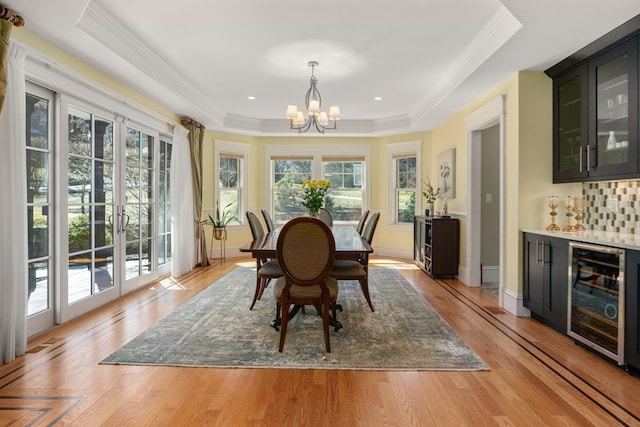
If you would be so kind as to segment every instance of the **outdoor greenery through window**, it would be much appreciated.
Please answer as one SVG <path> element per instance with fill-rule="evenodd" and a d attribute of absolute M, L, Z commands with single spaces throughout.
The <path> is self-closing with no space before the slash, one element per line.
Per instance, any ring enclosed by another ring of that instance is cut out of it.
<path fill-rule="evenodd" d="M 239 155 L 222 153 L 219 157 L 219 179 L 218 184 L 219 190 L 218 197 L 218 205 L 221 211 L 225 208 L 229 212 L 229 216 L 237 218 L 242 218 L 242 214 L 240 210 L 242 205 L 241 200 L 240 187 L 243 158 Z"/>
<path fill-rule="evenodd" d="M 395 174 L 395 194 L 397 218 L 397 222 L 403 222 L 412 223 L 414 219 L 415 211 L 417 188 L 417 182 L 416 155 L 394 156 Z"/>
<path fill-rule="evenodd" d="M 324 179 L 331 182 L 331 186 L 325 198 L 325 208 L 331 212 L 334 221 L 357 221 L 362 214 L 365 197 L 363 185 L 364 179 L 364 161 L 360 158 L 352 160 L 348 159 L 323 159 L 318 165 L 322 176 L 314 176 L 314 158 L 285 159 L 272 159 L 273 181 L 273 200 L 274 222 L 283 223 L 293 218 L 306 215 L 308 210 L 302 205 L 302 186 L 305 181 L 312 179 Z"/>
<path fill-rule="evenodd" d="M 274 222 L 279 223 L 283 223 L 293 218 L 306 215 L 307 211 L 302 204 L 302 184 L 307 180 L 312 178 L 312 159 L 278 159 L 273 161 L 273 189 Z"/>
<path fill-rule="evenodd" d="M 332 214 L 334 221 L 358 221 L 363 211 L 364 194 L 362 185 L 363 179 L 363 170 L 364 162 L 359 160 L 356 161 L 344 160 L 339 161 L 327 161 L 323 162 L 323 167 L 324 179 L 329 180 L 332 184 L 328 196 L 325 201 L 325 206 Z"/>

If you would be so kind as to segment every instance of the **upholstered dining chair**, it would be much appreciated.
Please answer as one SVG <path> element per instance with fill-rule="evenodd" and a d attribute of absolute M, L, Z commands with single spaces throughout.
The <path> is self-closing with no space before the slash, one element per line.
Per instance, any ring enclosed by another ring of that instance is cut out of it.
<path fill-rule="evenodd" d="M 256 287 L 253 299 L 250 306 L 250 310 L 252 310 L 257 300 L 259 300 L 271 279 L 275 279 L 281 277 L 283 273 L 278 264 L 277 260 L 256 258 Z M 265 235 L 264 230 L 261 223 L 256 214 L 247 210 L 246 215 L 251 230 L 253 241 Z"/>
<path fill-rule="evenodd" d="M 318 211 L 318 218 L 330 227 L 334 226 L 333 225 L 333 220 L 332 215 L 328 210 L 324 208 L 320 208 Z"/>
<path fill-rule="evenodd" d="M 368 283 L 368 263 L 369 257 L 367 253 L 361 255 L 360 259 L 356 260 L 335 260 L 330 271 L 330 275 L 338 280 L 358 280 L 363 294 L 372 312 L 374 312 L 374 308 L 370 297 Z M 372 214 L 366 224 L 361 237 L 371 245 L 379 217 L 379 212 Z"/>
<path fill-rule="evenodd" d="M 362 214 L 357 225 L 356 230 L 361 236 L 369 213 L 369 210 L 365 210 Z"/>
<path fill-rule="evenodd" d="M 261 209 L 261 211 L 265 224 L 267 228 L 267 232 L 272 232 L 275 228 L 274 223 L 271 216 L 268 211 L 264 210 L 266 209 Z"/>
<path fill-rule="evenodd" d="M 324 223 L 318 219 L 310 217 L 299 217 L 291 220 L 284 225 L 280 232 L 277 243 L 276 257 L 284 276 L 278 279 L 274 287 L 274 295 L 277 302 L 277 317 L 276 322 L 280 322 L 280 333 L 279 352 L 283 351 L 289 317 L 295 315 L 299 308 L 305 305 L 315 305 L 322 317 L 323 331 L 326 351 L 331 352 L 329 335 L 330 307 L 332 318 L 336 318 L 336 301 L 338 293 L 338 285 L 336 280 L 328 275 L 335 258 L 335 242 L 331 229 Z M 290 305 L 294 306 L 290 312 Z"/>

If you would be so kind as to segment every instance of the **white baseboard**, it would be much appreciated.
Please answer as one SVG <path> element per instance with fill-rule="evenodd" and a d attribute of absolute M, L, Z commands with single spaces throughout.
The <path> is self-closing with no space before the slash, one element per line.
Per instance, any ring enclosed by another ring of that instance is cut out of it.
<path fill-rule="evenodd" d="M 508 290 L 503 290 L 503 308 L 512 314 L 519 317 L 530 317 L 531 313 L 530 310 L 523 305 L 523 295 L 516 294 Z"/>
<path fill-rule="evenodd" d="M 499 283 L 500 279 L 500 266 L 482 266 L 482 283 Z"/>

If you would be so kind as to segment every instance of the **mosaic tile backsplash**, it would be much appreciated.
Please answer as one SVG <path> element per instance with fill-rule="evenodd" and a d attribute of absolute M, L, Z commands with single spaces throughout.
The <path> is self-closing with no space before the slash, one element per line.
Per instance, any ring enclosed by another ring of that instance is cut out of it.
<path fill-rule="evenodd" d="M 608 231 L 629 234 L 636 234 L 636 231 L 640 232 L 640 179 L 630 181 L 591 182 L 583 184 L 583 195 L 585 199 L 586 211 L 584 221 L 585 228 L 597 231 Z"/>

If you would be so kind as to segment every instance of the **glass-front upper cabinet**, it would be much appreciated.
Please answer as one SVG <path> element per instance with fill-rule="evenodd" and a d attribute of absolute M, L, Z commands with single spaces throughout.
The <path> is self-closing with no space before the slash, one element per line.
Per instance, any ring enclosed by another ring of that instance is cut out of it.
<path fill-rule="evenodd" d="M 637 36 L 605 50 L 562 72 L 553 71 L 554 133 L 553 157 L 554 165 L 553 182 L 566 182 L 634 178 L 640 176 L 638 128 L 638 83 L 640 71 L 639 58 L 639 37 Z"/>
<path fill-rule="evenodd" d="M 637 121 L 638 79 L 638 46 L 637 39 L 632 39 L 593 59 L 589 64 L 589 90 L 590 106 L 589 117 L 594 119 L 589 122 L 589 147 L 587 152 L 588 176 L 611 176 L 638 173 L 638 125 Z"/>
<path fill-rule="evenodd" d="M 554 138 L 554 179 L 559 180 L 566 179 L 568 180 L 587 176 L 586 149 L 588 143 L 587 122 L 588 107 L 587 74 L 587 66 L 585 65 L 567 73 L 554 81 L 554 99 L 555 103 L 554 126 L 555 133 Z"/>

